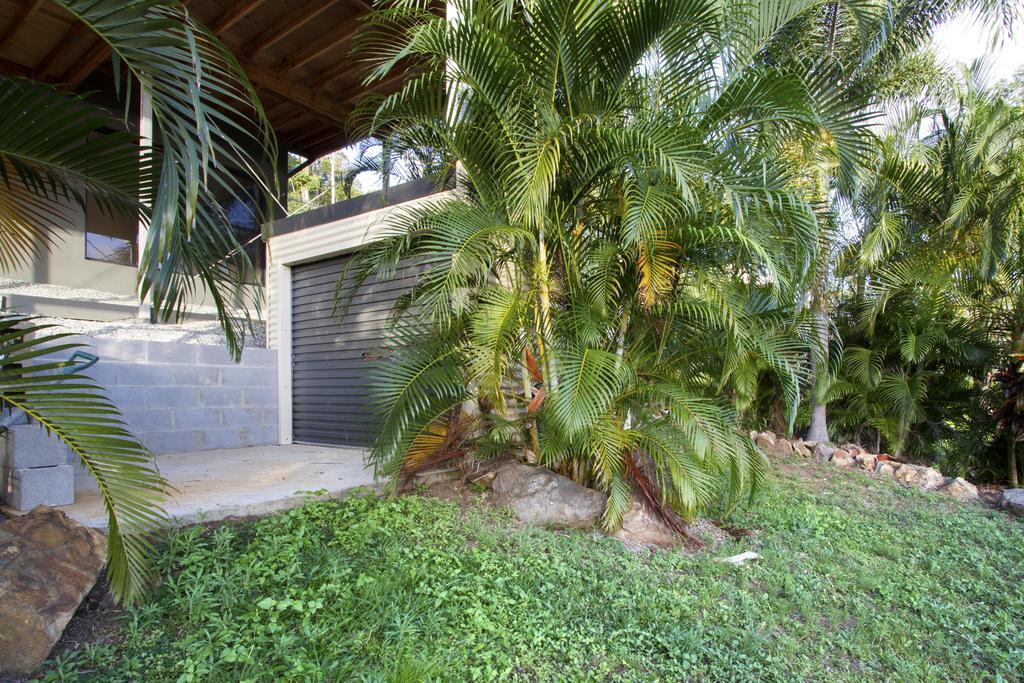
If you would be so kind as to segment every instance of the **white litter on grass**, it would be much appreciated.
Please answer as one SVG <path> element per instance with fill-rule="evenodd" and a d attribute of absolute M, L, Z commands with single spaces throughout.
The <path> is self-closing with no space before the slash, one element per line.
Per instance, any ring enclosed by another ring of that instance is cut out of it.
<path fill-rule="evenodd" d="M 753 561 L 761 559 L 760 555 L 751 551 L 747 551 L 734 556 L 723 558 L 718 558 L 717 561 L 730 563 L 736 566 L 741 566 L 748 561 Z"/>

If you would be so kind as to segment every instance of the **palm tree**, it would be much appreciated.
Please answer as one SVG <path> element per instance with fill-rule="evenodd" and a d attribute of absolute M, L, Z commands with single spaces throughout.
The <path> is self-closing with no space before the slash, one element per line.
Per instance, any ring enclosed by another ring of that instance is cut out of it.
<path fill-rule="evenodd" d="M 962 12 L 974 12 L 986 19 L 1011 26 L 1019 9 L 989 0 L 899 0 L 871 5 L 830 0 L 815 4 L 766 50 L 773 63 L 812 62 L 830 70 L 834 85 L 850 94 L 848 107 L 859 107 L 866 113 L 872 110 L 896 109 L 944 76 L 926 46 L 934 28 Z M 829 441 L 827 402 L 833 372 L 841 356 L 832 311 L 840 297 L 841 275 L 832 268 L 846 245 L 841 229 L 847 207 L 857 204 L 861 180 L 857 171 L 864 166 L 850 161 L 827 135 L 803 144 L 798 153 L 789 157 L 803 168 L 803 182 L 821 212 L 818 258 L 811 264 L 812 272 L 801 295 L 812 317 L 816 342 L 808 353 L 814 376 L 807 439 Z M 875 164 L 869 164 L 868 179 L 874 174 Z M 847 143 L 846 150 L 858 149 Z"/>
<path fill-rule="evenodd" d="M 140 264 L 140 295 L 149 298 L 159 318 L 173 321 L 183 316 L 189 296 L 204 285 L 217 307 L 231 350 L 237 355 L 250 320 L 230 310 L 252 267 L 231 229 L 217 198 L 247 196 L 252 183 L 268 188 L 269 182 L 254 172 L 276 156 L 272 134 L 252 88 L 233 56 L 175 0 L 56 1 L 110 45 L 118 91 L 125 99 L 140 91 L 150 102 L 161 145 L 146 149 L 134 133 L 109 133 L 120 127 L 116 118 L 77 95 L 34 81 L 0 76 L 0 266 L 22 263 L 59 236 L 67 221 L 66 204 L 83 206 L 87 192 L 104 210 L 136 212 L 149 229 Z M 116 596 L 132 600 L 148 578 L 148 533 L 163 516 L 157 502 L 166 485 L 153 468 L 151 455 L 126 430 L 117 409 L 105 399 L 101 389 L 77 372 L 63 378 L 61 364 L 33 365 L 43 353 L 67 349 L 33 323 L 5 316 L 0 321 L 0 342 L 4 356 L 0 372 L 0 398 L 6 408 L 20 408 L 67 443 L 99 482 L 109 516 L 110 575 Z"/>
<path fill-rule="evenodd" d="M 859 269 L 854 287 L 861 298 L 861 327 L 870 332 L 880 325 L 903 326 L 918 313 L 901 306 L 900 300 L 941 299 L 946 312 L 943 326 L 961 325 L 981 334 L 990 350 L 985 368 L 972 373 L 978 402 L 990 381 L 989 371 L 1002 370 L 1011 374 L 1015 368 L 1014 354 L 1024 351 L 1024 291 L 1022 287 L 1022 224 L 1024 220 L 1024 151 L 1021 108 L 983 87 L 976 68 L 965 72 L 918 104 L 885 137 L 881 170 L 863 193 L 857 209 L 866 228 L 857 247 Z M 1007 438 L 1006 473 L 1012 483 L 1016 478 L 1015 438 Z"/>
<path fill-rule="evenodd" d="M 369 276 L 387 277 L 402 262 L 416 261 L 424 272 L 399 313 L 392 351 L 376 372 L 383 425 L 371 457 L 382 471 L 401 475 L 448 456 L 520 443 L 540 462 L 608 493 L 603 525 L 616 528 L 636 491 L 668 518 L 688 517 L 720 498 L 734 504 L 758 485 L 765 459 L 740 432 L 737 411 L 753 375 L 765 368 L 783 379 L 794 410 L 807 376 L 801 360 L 808 330 L 787 305 L 816 244 L 816 214 L 794 187 L 779 153 L 793 139 L 830 129 L 844 140 L 861 141 L 839 93 L 814 69 L 770 66 L 758 59 L 767 44 L 805 9 L 804 3 L 726 3 L 660 0 L 619 3 L 542 0 L 501 3 L 454 2 L 450 21 L 406 4 L 378 13 L 366 47 L 377 77 L 384 77 L 401 57 L 426 67 L 398 93 L 377 103 L 376 123 L 430 149 L 445 149 L 459 165 L 458 196 L 404 212 L 391 222 L 392 235 L 363 251 L 348 274 L 348 293 Z"/>

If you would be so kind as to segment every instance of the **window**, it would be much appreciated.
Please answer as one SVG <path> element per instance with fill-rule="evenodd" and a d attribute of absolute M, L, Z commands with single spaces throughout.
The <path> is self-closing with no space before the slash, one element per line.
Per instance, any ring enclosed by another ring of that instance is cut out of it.
<path fill-rule="evenodd" d="M 90 194 L 86 201 L 85 259 L 130 266 L 137 265 L 138 216 L 133 213 L 104 211 Z"/>

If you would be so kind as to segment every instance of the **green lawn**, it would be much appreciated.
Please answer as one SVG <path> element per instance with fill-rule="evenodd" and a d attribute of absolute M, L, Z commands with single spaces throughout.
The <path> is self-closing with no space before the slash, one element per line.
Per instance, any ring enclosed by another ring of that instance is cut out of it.
<path fill-rule="evenodd" d="M 753 507 L 731 521 L 761 533 L 694 557 L 678 551 L 634 554 L 615 541 L 590 535 L 517 528 L 506 515 L 417 497 L 321 503 L 252 523 L 182 530 L 169 544 L 161 563 L 166 579 L 152 602 L 125 615 L 124 640 L 116 647 L 92 647 L 61 657 L 51 678 L 92 676 L 99 680 L 508 680 L 938 680 L 1016 679 L 1024 670 L 1024 526 L 1000 514 L 811 463 L 798 463 L 777 474 Z M 764 556 L 759 564 L 737 568 L 712 559 L 750 549 Z"/>

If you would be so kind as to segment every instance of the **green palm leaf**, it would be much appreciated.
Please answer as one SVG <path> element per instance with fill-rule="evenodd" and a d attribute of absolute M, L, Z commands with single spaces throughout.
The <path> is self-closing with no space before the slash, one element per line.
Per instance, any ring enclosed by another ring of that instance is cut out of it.
<path fill-rule="evenodd" d="M 127 133 L 111 133 L 109 129 L 117 124 L 106 112 L 77 96 L 37 82 L 0 76 L 0 173 L 0 268 L 12 269 L 24 264 L 41 248 L 45 248 L 78 220 L 76 210 L 85 211 L 87 194 L 107 212 L 138 213 L 145 202 L 152 200 L 150 192 L 155 173 L 153 155 L 139 150 L 138 139 Z"/>
<path fill-rule="evenodd" d="M 111 46 L 115 74 L 120 78 L 122 64 L 131 78 L 118 86 L 126 93 L 136 86 L 148 97 L 162 144 L 162 159 L 158 174 L 141 176 L 142 196 L 148 198 L 149 230 L 141 264 L 141 296 L 150 295 L 154 306 L 163 320 L 181 320 L 190 301 L 206 290 L 217 309 L 232 354 L 239 356 L 246 331 L 251 325 L 247 306 L 239 313 L 234 307 L 245 300 L 259 306 L 259 291 L 247 286 L 252 282 L 252 265 L 234 233 L 217 197 L 237 198 L 255 206 L 257 222 L 263 222 L 263 205 L 276 195 L 271 168 L 277 157 L 273 134 L 252 86 L 234 56 L 175 0 L 58 0 L 58 4 L 84 23 Z"/>
<path fill-rule="evenodd" d="M 558 387 L 553 390 L 547 409 L 552 418 L 570 435 L 585 431 L 610 409 L 615 398 L 624 386 L 629 370 L 620 358 L 613 353 L 593 348 L 585 348 L 579 351 L 563 353 L 559 359 L 560 367 Z"/>
<path fill-rule="evenodd" d="M 151 561 L 153 554 L 151 535 L 167 518 L 160 505 L 168 489 L 167 483 L 156 470 L 152 455 L 129 431 L 120 412 L 93 380 L 77 371 L 65 361 L 52 360 L 54 355 L 81 348 L 80 344 L 60 343 L 66 334 L 49 334 L 46 326 L 36 325 L 29 319 L 3 314 L 0 319 L 0 401 L 6 411 L 20 410 L 69 446 L 96 481 L 108 516 L 108 572 L 111 588 L 118 600 L 133 601 L 147 587 L 152 577 Z"/>

